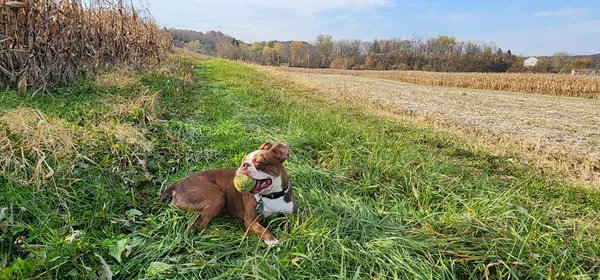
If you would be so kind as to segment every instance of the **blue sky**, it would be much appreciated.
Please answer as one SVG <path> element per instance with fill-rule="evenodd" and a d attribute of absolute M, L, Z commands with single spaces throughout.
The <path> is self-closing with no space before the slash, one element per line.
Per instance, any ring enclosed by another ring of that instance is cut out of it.
<path fill-rule="evenodd" d="M 383 0 L 308 0 L 304 1 L 264 0 L 179 0 L 175 1 L 153 0 L 144 0 L 155 18 L 161 26 L 191 29 L 200 31 L 218 30 L 231 35 L 245 42 L 276 40 L 296 40 L 313 41 L 317 34 L 330 34 L 336 39 L 355 38 L 370 40 L 376 38 L 407 37 L 416 34 L 425 37 L 434 37 L 442 34 L 453 36 L 460 40 L 493 42 L 505 50 L 511 49 L 515 54 L 528 55 L 550 55 L 555 52 L 565 51 L 576 54 L 600 53 L 600 0 L 566 1 L 547 0 L 523 1 L 405 1 Z"/>

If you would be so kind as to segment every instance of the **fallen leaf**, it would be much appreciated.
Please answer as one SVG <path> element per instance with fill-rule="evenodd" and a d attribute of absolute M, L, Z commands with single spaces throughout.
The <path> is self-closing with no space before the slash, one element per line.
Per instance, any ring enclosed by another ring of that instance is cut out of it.
<path fill-rule="evenodd" d="M 133 246 L 130 245 L 126 245 L 125 248 L 125 257 L 130 257 L 128 256 L 132 253 L 131 252 Z"/>
<path fill-rule="evenodd" d="M 121 255 L 125 249 L 125 247 L 128 241 L 128 239 L 122 239 L 120 240 L 119 240 L 115 243 L 109 248 L 109 255 L 110 255 L 116 259 L 119 263 L 122 263 L 121 256 Z"/>
<path fill-rule="evenodd" d="M 109 265 L 106 262 L 99 254 L 95 253 L 94 253 L 100 260 L 102 264 L 104 274 L 103 272 L 103 275 L 105 280 L 112 280 L 112 277 L 113 275 Z"/>
<path fill-rule="evenodd" d="M 6 213 L 6 211 L 9 209 L 6 207 L 4 208 L 0 208 L 0 222 L 2 222 L 5 218 L 7 216 Z"/>
<path fill-rule="evenodd" d="M 65 242 L 66 241 L 70 243 L 73 243 L 74 241 L 79 240 L 82 232 L 81 230 L 74 230 L 69 236 L 65 238 Z"/>
<path fill-rule="evenodd" d="M 500 179 L 506 181 L 516 180 L 516 177 L 508 175 L 502 175 L 501 174 Z"/>

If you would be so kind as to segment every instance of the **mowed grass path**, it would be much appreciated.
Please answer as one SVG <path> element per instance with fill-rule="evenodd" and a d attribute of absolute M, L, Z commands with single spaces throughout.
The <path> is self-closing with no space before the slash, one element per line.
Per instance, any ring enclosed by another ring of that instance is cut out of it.
<path fill-rule="evenodd" d="M 573 278 L 590 279 L 599 275 L 600 249 L 600 193 L 537 178 L 529 168 L 512 160 L 460 149 L 454 136 L 428 129 L 386 120 L 339 104 L 322 102 L 318 92 L 297 88 L 244 65 L 217 59 L 198 61 L 178 59 L 170 71 L 136 75 L 149 90 L 160 92 L 160 121 L 142 125 L 133 119 L 134 127 L 142 127 L 152 143 L 152 151 L 145 154 L 148 165 L 146 177 L 133 181 L 114 162 L 124 156 L 102 145 L 90 147 L 78 144 L 78 152 L 93 163 L 68 178 L 46 183 L 37 188 L 21 186 L 8 178 L 0 178 L 0 222 L 4 221 L 0 249 L 1 278 L 89 278 L 109 274 L 118 279 L 144 278 L 169 279 L 441 279 Z M 291 176 L 299 209 L 299 217 L 277 218 L 269 226 L 282 242 L 278 248 L 268 248 L 255 236 L 245 235 L 242 222 L 226 217 L 215 219 L 207 231 L 200 232 L 188 226 L 197 213 L 181 212 L 157 201 L 161 188 L 193 172 L 210 168 L 237 167 L 242 156 L 255 149 L 265 140 L 278 140 L 290 145 L 291 154 L 286 166 Z M 0 108 L 3 113 L 20 103 L 79 126 L 96 122 L 93 117 L 109 110 L 93 101 L 115 91 L 92 87 L 67 98 L 44 97 L 20 101 L 13 92 L 0 99 Z M 178 67 L 193 67 L 196 87 L 176 87 L 181 71 Z M 64 239 L 75 230 L 81 230 L 81 236 L 73 242 Z M 137 95 L 115 92 L 134 99 Z M 116 119 L 123 124 L 132 120 Z M 515 180 L 500 180 L 509 176 Z"/>

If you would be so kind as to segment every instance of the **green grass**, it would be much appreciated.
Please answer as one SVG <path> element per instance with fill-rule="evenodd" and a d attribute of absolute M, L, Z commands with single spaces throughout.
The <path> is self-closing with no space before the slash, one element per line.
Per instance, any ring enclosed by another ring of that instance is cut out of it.
<path fill-rule="evenodd" d="M 142 84 L 152 91 L 160 92 L 160 120 L 146 123 L 135 117 L 110 120 L 140 129 L 152 143 L 152 151 L 141 151 L 131 144 L 100 140 L 92 144 L 76 141 L 77 160 L 88 164 L 38 187 L 18 185 L 9 175 L 0 177 L 0 279 L 50 278 L 77 279 L 106 275 L 107 265 L 115 279 L 209 279 L 395 279 L 508 279 L 572 278 L 598 279 L 600 271 L 600 220 L 600 193 L 536 177 L 531 169 L 512 160 L 462 149 L 455 137 L 433 130 L 383 119 L 342 104 L 328 104 L 319 93 L 298 88 L 246 66 L 223 60 L 192 61 L 179 58 L 169 72 L 136 73 Z M 210 168 L 236 167 L 243 155 L 255 149 L 266 140 L 278 140 L 290 145 L 291 154 L 286 166 L 291 176 L 300 216 L 277 218 L 269 226 L 282 242 L 278 248 L 268 248 L 255 236 L 244 236 L 243 222 L 220 216 L 203 232 L 188 228 L 196 213 L 181 212 L 157 201 L 161 188 L 193 172 Z M 89 83 L 71 90 L 68 97 L 57 95 L 23 99 L 13 92 L 4 92 L 0 98 L 0 110 L 3 114 L 19 105 L 36 108 L 44 114 L 70 122 L 77 139 L 110 112 L 110 106 L 99 101 L 115 93 L 135 100 L 140 92 L 99 88 Z M 181 73 L 187 67 L 193 67 L 196 87 L 182 86 Z M 81 230 L 80 239 L 70 243 L 64 239 L 76 230 Z M 516 180 L 500 181 L 500 175 L 514 176 Z M 145 165 L 135 164 L 138 158 L 144 159 Z"/>

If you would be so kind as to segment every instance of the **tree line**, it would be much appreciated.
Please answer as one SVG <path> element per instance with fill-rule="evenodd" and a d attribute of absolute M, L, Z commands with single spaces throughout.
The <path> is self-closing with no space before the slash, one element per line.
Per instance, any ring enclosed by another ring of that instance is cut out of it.
<path fill-rule="evenodd" d="M 457 41 L 454 37 L 446 36 L 439 36 L 435 38 L 423 38 L 417 35 L 411 38 L 377 39 L 372 41 L 354 40 L 334 40 L 328 35 L 318 35 L 314 43 L 309 43 L 297 41 L 287 42 L 272 42 L 247 44 L 232 42 L 222 42 L 217 45 L 217 52 L 220 57 L 236 60 L 241 60 L 264 65 L 285 65 L 293 67 L 350 69 L 355 70 L 412 70 L 454 72 L 506 72 L 520 59 L 509 51 L 505 52 L 493 44 Z"/>
<path fill-rule="evenodd" d="M 600 63 L 600 54 L 583 56 L 578 56 L 565 52 L 558 52 L 553 54 L 553 56 L 547 57 L 538 57 L 538 62 L 536 66 L 529 68 L 524 67 L 522 64 L 515 67 L 515 72 L 525 72 L 548 73 L 570 73 L 572 69 L 595 69 Z"/>
<path fill-rule="evenodd" d="M 284 42 L 272 41 L 248 44 L 217 31 L 209 31 L 205 33 L 187 30 L 170 29 L 177 45 L 193 51 L 235 60 L 240 60 L 263 65 L 311 68 L 327 68 L 361 70 L 413 70 L 447 72 L 521 72 L 566 73 L 572 69 L 593 68 L 597 65 L 594 60 L 588 57 L 575 57 L 567 53 L 557 53 L 550 57 L 539 57 L 536 67 L 524 67 L 523 62 L 524 58 L 512 54 L 510 50 L 505 51 L 491 43 L 466 41 L 460 41 L 453 37 L 443 35 L 433 38 L 426 38 L 416 35 L 410 38 L 377 39 L 370 41 L 345 39 L 335 40 L 329 35 L 319 35 L 313 42 L 291 41 Z"/>
<path fill-rule="evenodd" d="M 206 32 L 202 32 L 190 30 L 171 28 L 167 30 L 173 37 L 175 46 L 187 49 L 191 51 L 207 55 L 216 56 L 217 54 L 217 44 L 225 42 L 230 43 L 234 38 L 219 31 L 210 30 Z"/>

